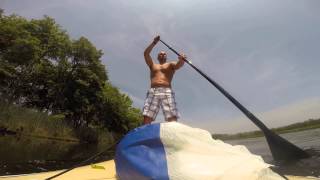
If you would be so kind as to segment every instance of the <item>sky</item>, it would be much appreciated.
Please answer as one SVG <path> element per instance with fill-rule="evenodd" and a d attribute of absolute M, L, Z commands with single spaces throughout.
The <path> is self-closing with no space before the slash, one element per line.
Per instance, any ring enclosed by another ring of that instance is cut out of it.
<path fill-rule="evenodd" d="M 280 1 L 276 0 L 166 0 L 159 1 L 141 0 L 28 0 L 0 0 L 0 6 L 7 15 L 14 13 L 30 19 L 38 19 L 46 15 L 52 17 L 74 40 L 85 35 L 96 47 L 105 53 L 101 60 L 106 66 L 110 81 L 124 93 L 131 97 L 134 106 L 141 109 L 144 103 L 146 92 L 150 86 L 149 70 L 144 61 L 143 52 L 156 35 L 160 35 L 161 39 L 180 52 L 186 54 L 189 60 L 219 84 L 270 128 L 277 127 L 314 118 L 320 118 L 320 8 L 320 0 L 303 0 L 299 1 L 285 0 Z M 172 84 L 181 118 L 179 122 L 195 127 L 205 129 L 213 133 L 234 133 L 254 130 L 258 129 L 244 115 L 217 90 L 186 63 L 181 69 L 176 72 Z M 153 59 L 157 63 L 156 54 L 161 50 L 165 50 L 168 54 L 169 61 L 177 61 L 177 56 L 159 42 L 152 52 Z M 160 111 L 156 122 L 163 122 L 164 118 Z"/>

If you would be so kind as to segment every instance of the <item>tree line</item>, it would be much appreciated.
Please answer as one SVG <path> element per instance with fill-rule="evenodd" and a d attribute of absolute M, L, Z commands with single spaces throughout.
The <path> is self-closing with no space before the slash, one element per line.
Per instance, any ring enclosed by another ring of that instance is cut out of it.
<path fill-rule="evenodd" d="M 71 39 L 65 30 L 58 25 L 53 18 L 45 16 L 41 19 L 35 19 L 29 20 L 23 17 L 16 15 L 5 15 L 1 9 L 0 14 L 0 96 L 1 102 L 32 108 L 42 112 L 48 112 L 49 114 L 58 115 L 64 119 L 75 128 L 84 126 L 97 125 L 107 127 L 109 130 L 124 133 L 140 124 L 141 116 L 140 110 L 132 106 L 132 100 L 126 95 L 120 92 L 118 88 L 114 87 L 109 81 L 106 67 L 101 63 L 102 51 L 97 49 L 87 38 Z"/>
<path fill-rule="evenodd" d="M 276 128 L 271 128 L 272 131 L 278 134 L 282 134 L 286 133 L 295 132 L 313 129 L 320 128 L 320 118 L 318 119 L 310 119 L 306 121 L 295 123 L 289 125 Z M 216 139 L 229 140 L 235 139 L 239 139 L 252 138 L 265 136 L 261 130 L 256 130 L 258 131 L 240 132 L 242 133 L 230 134 L 212 134 L 212 137 Z"/>

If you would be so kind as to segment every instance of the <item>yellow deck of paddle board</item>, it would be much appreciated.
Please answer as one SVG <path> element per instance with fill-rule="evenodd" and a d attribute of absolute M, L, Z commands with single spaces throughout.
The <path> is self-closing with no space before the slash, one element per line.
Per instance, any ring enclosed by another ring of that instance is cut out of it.
<path fill-rule="evenodd" d="M 115 169 L 115 165 L 113 160 L 109 160 L 111 161 L 107 161 L 91 165 L 84 166 L 82 167 L 76 168 L 54 179 L 57 180 L 117 180 L 116 175 Z M 59 173 L 63 171 L 61 170 L 59 171 L 54 171 L 41 173 L 27 174 L 23 175 L 5 176 L 1 176 L 0 179 L 7 180 L 43 180 Z M 315 180 L 320 178 L 296 176 L 285 175 L 290 180 Z"/>
<path fill-rule="evenodd" d="M 53 179 L 55 180 L 116 180 L 117 178 L 116 179 L 115 165 L 113 160 L 112 160 L 90 165 L 77 168 L 76 168 L 56 178 Z M 40 173 L 28 174 L 22 175 L 10 176 L 0 177 L 0 179 L 9 180 L 43 180 L 59 173 L 63 171 L 62 170 L 60 171 L 55 171 Z"/>

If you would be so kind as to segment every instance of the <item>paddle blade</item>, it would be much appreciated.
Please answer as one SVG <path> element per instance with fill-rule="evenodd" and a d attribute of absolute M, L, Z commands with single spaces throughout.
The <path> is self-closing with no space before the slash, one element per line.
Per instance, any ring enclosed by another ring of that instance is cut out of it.
<path fill-rule="evenodd" d="M 285 139 L 275 133 L 271 131 L 265 131 L 264 133 L 270 149 L 273 156 L 274 160 L 279 161 L 292 161 L 304 158 L 306 158 L 310 157 L 310 155 L 298 147 L 294 145 Z"/>

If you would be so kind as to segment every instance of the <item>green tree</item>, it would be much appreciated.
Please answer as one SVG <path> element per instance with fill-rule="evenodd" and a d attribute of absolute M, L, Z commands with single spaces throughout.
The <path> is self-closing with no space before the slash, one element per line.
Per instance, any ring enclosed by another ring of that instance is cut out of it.
<path fill-rule="evenodd" d="M 0 59 L 1 67 L 0 74 L 1 79 L 0 82 L 2 87 L 1 92 L 4 96 L 3 97 L 20 104 L 33 104 L 32 99 L 38 100 L 39 98 L 33 96 L 38 92 L 32 90 L 40 89 L 42 93 L 47 90 L 45 84 L 42 83 L 46 78 L 42 77 L 45 73 L 41 71 L 52 72 L 55 61 L 68 58 L 67 52 L 71 43 L 68 36 L 51 18 L 47 17 L 41 20 L 34 20 L 28 21 L 21 17 L 14 15 L 10 16 L 1 16 L 0 23 Z M 46 107 L 44 104 L 39 107 Z"/>
<path fill-rule="evenodd" d="M 121 93 L 118 89 L 119 88 L 113 87 L 110 83 L 106 83 L 103 90 L 103 100 L 100 106 L 99 116 L 98 117 L 103 120 L 104 125 L 111 129 L 115 129 L 116 131 L 124 133 L 135 127 L 140 126 L 142 117 L 140 110 L 132 107 L 132 100 L 126 95 Z"/>
<path fill-rule="evenodd" d="M 109 82 L 105 66 L 101 63 L 102 51 L 97 49 L 89 40 L 84 37 L 75 40 L 71 40 L 67 33 L 51 18 L 47 16 L 39 20 L 28 20 L 22 17 L 15 15 L 5 16 L 1 10 L 0 13 L 0 95 L 2 99 L 8 102 L 34 108 L 54 114 L 60 114 L 64 116 L 66 120 L 75 127 L 94 125 L 102 125 L 108 127 L 110 130 L 124 133 L 140 124 L 141 116 L 140 110 L 132 107 L 132 101 L 128 96 L 123 94 Z"/>

